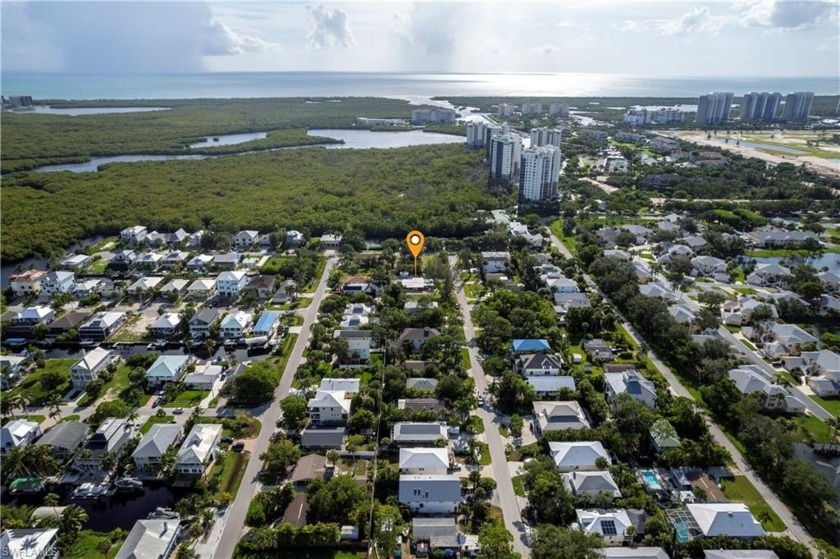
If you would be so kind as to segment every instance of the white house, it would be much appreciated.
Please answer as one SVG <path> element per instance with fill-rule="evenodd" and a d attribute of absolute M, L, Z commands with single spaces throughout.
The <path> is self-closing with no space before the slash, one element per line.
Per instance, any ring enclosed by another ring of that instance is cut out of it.
<path fill-rule="evenodd" d="M 766 410 L 790 413 L 804 414 L 806 409 L 804 404 L 784 387 L 772 383 L 766 378 L 761 369 L 754 365 L 742 365 L 741 367 L 728 371 L 729 378 L 733 380 L 739 391 L 745 394 L 755 394 L 762 407 Z"/>
<path fill-rule="evenodd" d="M 662 547 L 609 547 L 601 550 L 604 559 L 671 559 L 668 554 Z M 772 558 L 768 557 L 762 559 L 778 559 L 778 557 Z"/>
<path fill-rule="evenodd" d="M 578 430 L 591 427 L 578 401 L 564 401 L 560 402 L 550 401 L 533 401 L 535 434 L 539 436 L 547 432 L 567 429 Z"/>
<path fill-rule="evenodd" d="M 399 455 L 399 469 L 401 474 L 423 475 L 443 475 L 447 474 L 449 466 L 449 457 L 447 448 L 401 448 Z"/>
<path fill-rule="evenodd" d="M 163 281 L 163 277 L 155 276 L 149 276 L 138 279 L 127 288 L 127 293 L 138 296 L 147 295 L 157 287 Z"/>
<path fill-rule="evenodd" d="M 505 272 L 510 261 L 510 252 L 481 252 L 482 266 L 485 273 L 503 273 Z"/>
<path fill-rule="evenodd" d="M 53 295 L 59 293 L 72 293 L 75 289 L 75 273 L 68 271 L 54 271 L 46 274 L 42 280 L 41 285 L 42 292 L 48 295 Z"/>
<path fill-rule="evenodd" d="M 573 392 L 576 388 L 575 379 L 571 376 L 531 376 L 524 379 L 532 386 L 537 397 L 552 397 L 558 395 L 561 391 L 566 390 Z"/>
<path fill-rule="evenodd" d="M 790 269 L 781 265 L 772 263 L 758 265 L 755 269 L 753 273 L 746 277 L 746 283 L 759 286 L 775 286 L 786 282 L 788 278 L 792 275 Z"/>
<path fill-rule="evenodd" d="M 248 280 L 245 271 L 226 271 L 219 274 L 216 279 L 216 289 L 219 294 L 226 297 L 233 297 L 238 296 L 247 284 Z"/>
<path fill-rule="evenodd" d="M 795 324 L 788 324 L 772 323 L 767 326 L 764 334 L 761 339 L 765 344 L 763 351 L 766 356 L 773 358 L 779 355 L 799 353 L 801 347 L 806 344 L 814 344 L 819 340 Z"/>
<path fill-rule="evenodd" d="M 639 292 L 645 296 L 659 298 L 669 303 L 678 301 L 677 295 L 672 291 L 668 289 L 658 282 L 651 282 L 653 283 L 639 284 Z"/>
<path fill-rule="evenodd" d="M 160 290 L 161 294 L 173 300 L 184 294 L 189 284 L 189 280 L 176 278 L 169 281 Z"/>
<path fill-rule="evenodd" d="M 41 529 L 28 528 L 24 529 L 5 529 L 0 536 L 0 556 L 11 558 L 42 559 L 56 559 L 60 556 L 57 547 L 59 529 L 53 528 Z"/>
<path fill-rule="evenodd" d="M 840 291 L 840 275 L 829 271 L 817 273 L 817 275 L 826 290 L 833 292 Z"/>
<path fill-rule="evenodd" d="M 189 257 L 189 253 L 184 251 L 172 251 L 167 253 L 160 262 L 160 265 L 165 268 L 174 268 L 185 263 Z"/>
<path fill-rule="evenodd" d="M 243 337 L 250 331 L 253 318 L 253 314 L 243 311 L 229 312 L 221 322 L 219 330 L 221 337 L 227 339 L 234 339 Z"/>
<path fill-rule="evenodd" d="M 206 299 L 214 295 L 216 291 L 216 280 L 213 278 L 200 278 L 193 281 L 187 288 L 188 296 L 192 299 Z"/>
<path fill-rule="evenodd" d="M 538 376 L 558 376 L 563 366 L 563 362 L 559 357 L 549 354 L 540 353 L 538 354 L 523 354 L 517 355 L 514 359 L 514 363 L 516 372 L 525 377 Z"/>
<path fill-rule="evenodd" d="M 162 457 L 169 447 L 177 443 L 181 437 L 181 426 L 174 424 L 154 424 L 139 442 L 135 450 L 132 454 L 132 458 L 138 471 L 152 472 L 156 468 L 160 467 Z"/>
<path fill-rule="evenodd" d="M 120 237 L 124 243 L 135 244 L 142 241 L 146 238 L 148 231 L 146 227 L 138 225 L 121 230 Z"/>
<path fill-rule="evenodd" d="M 455 515 L 461 500 L 461 482 L 459 477 L 454 475 L 401 475 L 399 482 L 399 502 L 408 506 L 412 513 L 420 515 Z"/>
<path fill-rule="evenodd" d="M 193 257 L 187 261 L 186 266 L 189 269 L 197 271 L 202 271 L 207 269 L 213 264 L 214 258 L 212 255 L 200 254 Z"/>
<path fill-rule="evenodd" d="M 609 471 L 573 471 L 573 472 L 561 474 L 571 494 L 579 499 L 586 496 L 592 500 L 600 496 L 605 495 L 613 499 L 620 498 L 621 494 L 620 489 Z"/>
<path fill-rule="evenodd" d="M 625 509 L 612 509 L 608 510 L 598 509 L 576 509 L 576 527 L 587 534 L 596 534 L 602 537 L 605 546 L 621 546 L 632 538 L 628 530 L 633 525 Z"/>
<path fill-rule="evenodd" d="M 169 338 L 179 332 L 182 319 L 181 315 L 178 313 L 164 313 L 152 324 L 151 329 L 152 335 L 157 339 Z"/>
<path fill-rule="evenodd" d="M 169 383 L 176 382 L 182 377 L 190 360 L 190 356 L 176 355 L 160 355 L 146 372 L 145 377 L 148 386 L 162 386 Z"/>
<path fill-rule="evenodd" d="M 15 315 L 11 320 L 11 325 L 32 326 L 40 324 L 49 323 L 53 321 L 55 317 L 55 312 L 51 307 L 44 305 L 28 307 Z"/>
<path fill-rule="evenodd" d="M 238 249 L 247 249 L 257 244 L 258 244 L 260 235 L 259 231 L 251 230 L 241 230 L 234 237 L 234 246 Z"/>
<path fill-rule="evenodd" d="M 394 424 L 391 436 L 391 440 L 401 446 L 406 445 L 431 446 L 442 440 L 446 441 L 448 437 L 447 427 L 445 423 L 433 422 L 399 422 Z"/>
<path fill-rule="evenodd" d="M 153 270 L 157 269 L 163 261 L 165 255 L 153 252 L 149 252 L 138 255 L 134 263 L 138 267 Z"/>
<path fill-rule="evenodd" d="M 808 383 L 817 395 L 822 396 L 832 396 L 840 393 L 840 354 L 827 350 L 822 350 L 813 352 L 803 352 L 800 356 L 802 360 L 802 368 L 809 375 L 808 379 Z"/>
<path fill-rule="evenodd" d="M 181 528 L 181 520 L 173 519 L 139 519 L 135 523 L 114 559 L 169 559 L 180 540 L 178 536 Z"/>
<path fill-rule="evenodd" d="M 767 534 L 744 503 L 698 503 L 686 505 L 687 510 L 698 526 L 703 536 L 725 536 L 750 540 Z"/>
<path fill-rule="evenodd" d="M 545 283 L 550 292 L 554 294 L 560 294 L 579 293 L 580 289 L 576 281 L 563 277 L 551 278 L 546 279 Z"/>
<path fill-rule="evenodd" d="M 215 451 L 221 438 L 223 428 L 222 424 L 195 424 L 185 439 L 177 454 L 175 469 L 179 474 L 196 474 L 201 476 L 205 473 L 208 466 L 213 460 Z"/>
<path fill-rule="evenodd" d="M 612 403 L 618 394 L 625 393 L 649 407 L 654 409 L 657 396 L 655 386 L 651 381 L 645 378 L 636 371 L 626 371 L 617 373 L 604 373 L 607 400 Z"/>
<path fill-rule="evenodd" d="M 182 381 L 185 387 L 190 390 L 211 390 L 223 372 L 223 367 L 219 365 L 204 364 L 196 367 L 195 371 L 187 374 L 183 377 Z"/>
<path fill-rule="evenodd" d="M 5 424 L 0 430 L 0 452 L 4 455 L 17 448 L 21 448 L 31 443 L 42 434 L 39 424 L 35 422 L 21 419 L 15 419 Z"/>
<path fill-rule="evenodd" d="M 92 257 L 85 254 L 75 254 L 59 261 L 59 266 L 63 268 L 71 268 L 81 269 L 87 267 L 92 261 Z"/>
<path fill-rule="evenodd" d="M 202 308 L 200 311 L 196 312 L 190 320 L 190 333 L 193 339 L 198 339 L 210 337 L 211 332 L 211 326 L 218 322 L 221 315 L 219 309 L 209 308 Z"/>
<path fill-rule="evenodd" d="M 320 237 L 320 248 L 324 250 L 332 250 L 340 248 L 342 240 L 342 235 L 325 234 Z"/>
<path fill-rule="evenodd" d="M 718 274 L 727 274 L 727 264 L 725 260 L 711 256 L 696 256 L 690 260 L 695 274 L 701 276 L 715 276 Z"/>
<path fill-rule="evenodd" d="M 105 368 L 112 363 L 119 360 L 119 356 L 114 352 L 98 347 L 84 353 L 80 360 L 70 367 L 72 385 L 76 388 L 83 388 L 90 382 L 96 379 Z"/>
<path fill-rule="evenodd" d="M 343 392 L 349 395 L 354 395 L 358 393 L 360 389 L 360 378 L 323 378 L 318 389 L 318 390 L 323 391 Z"/>
<path fill-rule="evenodd" d="M 341 391 L 318 390 L 313 398 L 308 401 L 308 408 L 309 416 L 312 422 L 325 425 L 336 425 L 346 423 L 350 413 L 351 401 L 346 398 L 345 392 Z"/>
<path fill-rule="evenodd" d="M 27 271 L 9 276 L 10 286 L 15 296 L 24 297 L 37 294 L 42 291 L 42 287 L 41 282 L 46 275 L 46 271 L 31 269 Z"/>
<path fill-rule="evenodd" d="M 610 458 L 600 441 L 593 441 L 591 442 L 549 442 L 549 448 L 550 454 L 559 472 L 564 473 L 576 471 L 596 471 L 599 469 L 597 464 L 599 458 L 603 458 L 608 466 L 611 462 Z"/>
<path fill-rule="evenodd" d="M 347 363 L 340 363 L 340 368 L 352 368 L 364 366 L 370 357 L 372 340 L 371 330 L 336 330 L 334 333 L 334 338 L 342 339 L 347 342 L 349 351 L 352 357 Z"/>

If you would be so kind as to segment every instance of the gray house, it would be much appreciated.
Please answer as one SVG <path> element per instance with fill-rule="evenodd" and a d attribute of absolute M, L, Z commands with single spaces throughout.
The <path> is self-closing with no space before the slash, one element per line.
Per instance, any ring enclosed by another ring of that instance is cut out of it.
<path fill-rule="evenodd" d="M 45 445 L 51 448 L 53 456 L 62 461 L 69 459 L 83 443 L 87 436 L 88 430 L 88 426 L 84 423 L 76 421 L 67 421 L 58 424 L 46 432 L 34 445 Z"/>

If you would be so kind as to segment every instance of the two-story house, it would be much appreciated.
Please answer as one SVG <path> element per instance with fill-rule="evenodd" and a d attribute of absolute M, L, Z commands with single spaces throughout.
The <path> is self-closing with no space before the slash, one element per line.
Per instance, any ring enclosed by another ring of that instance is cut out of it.
<path fill-rule="evenodd" d="M 35 326 L 39 324 L 47 324 L 51 322 L 55 319 L 55 312 L 51 307 L 44 305 L 39 305 L 28 307 L 17 313 L 11 318 L 11 324 L 15 326 Z"/>
<path fill-rule="evenodd" d="M 39 423 L 22 419 L 15 419 L 5 424 L 0 430 L 0 454 L 5 455 L 9 453 L 14 449 L 21 448 L 30 444 L 42 434 Z"/>
<path fill-rule="evenodd" d="M 516 372 L 525 377 L 540 376 L 558 376 L 564 365 L 562 359 L 555 355 L 542 353 L 536 354 L 519 354 L 514 357 L 514 364 Z"/>
<path fill-rule="evenodd" d="M 629 394 L 632 398 L 643 403 L 648 407 L 652 409 L 655 407 L 657 395 L 655 386 L 652 381 L 645 378 L 635 370 L 615 373 L 604 373 L 606 396 L 608 402 L 614 402 L 615 398 L 620 394 L 625 393 Z"/>
<path fill-rule="evenodd" d="M 245 271 L 226 271 L 219 274 L 216 279 L 216 287 L 217 291 L 221 296 L 228 297 L 237 297 L 243 290 L 247 284 L 248 280 Z"/>
<path fill-rule="evenodd" d="M 251 330 L 251 325 L 253 321 L 253 314 L 243 311 L 229 312 L 221 321 L 219 329 L 219 333 L 222 338 L 229 339 L 235 339 L 245 337 Z"/>
<path fill-rule="evenodd" d="M 41 288 L 42 292 L 50 296 L 60 293 L 73 293 L 75 289 L 75 273 L 68 271 L 53 271 L 46 274 L 43 278 L 41 284 Z"/>
<path fill-rule="evenodd" d="M 799 414 L 805 414 L 805 404 L 788 391 L 785 387 L 772 383 L 766 378 L 761 369 L 754 365 L 743 365 L 738 368 L 728 371 L 728 376 L 733 381 L 740 392 L 747 395 L 752 395 L 761 405 L 765 410 Z"/>
<path fill-rule="evenodd" d="M 259 231 L 251 230 L 243 230 L 238 232 L 237 232 L 233 239 L 234 245 L 237 249 L 242 250 L 249 249 L 258 244 L 260 235 Z"/>
<path fill-rule="evenodd" d="M 510 262 L 510 252 L 481 252 L 482 266 L 485 274 L 498 273 L 505 273 Z"/>
<path fill-rule="evenodd" d="M 180 333 L 182 318 L 179 313 L 163 313 L 152 325 L 150 329 L 153 336 L 157 339 L 166 339 Z"/>
<path fill-rule="evenodd" d="M 216 292 L 216 279 L 212 278 L 198 278 L 191 283 L 187 288 L 187 293 L 189 298 L 195 300 L 204 300 L 213 296 Z"/>
<path fill-rule="evenodd" d="M 221 438 L 223 428 L 222 424 L 195 424 L 186 437 L 177 454 L 175 469 L 178 474 L 203 476 L 212 461 Z"/>
<path fill-rule="evenodd" d="M 171 383 L 179 381 L 185 373 L 190 360 L 190 356 L 180 355 L 161 355 L 155 361 L 147 370 L 145 374 L 146 384 L 151 387 L 159 387 Z"/>
<path fill-rule="evenodd" d="M 210 337 L 211 333 L 211 327 L 219 321 L 222 312 L 217 309 L 205 307 L 194 314 L 189 323 L 191 337 L 194 339 L 201 339 Z"/>
<path fill-rule="evenodd" d="M 327 425 L 341 425 L 345 424 L 349 416 L 351 407 L 351 400 L 346 397 L 346 393 L 342 391 L 330 391 L 318 390 L 315 396 L 308 401 L 308 410 L 311 421 L 316 424 Z"/>
<path fill-rule="evenodd" d="M 401 448 L 399 455 L 399 469 L 401 474 L 416 475 L 426 474 L 427 475 L 446 475 L 450 464 L 448 448 Z"/>
<path fill-rule="evenodd" d="M 144 472 L 153 473 L 161 467 L 162 458 L 165 452 L 173 445 L 178 443 L 181 438 L 181 426 L 174 424 L 154 424 L 151 428 L 140 441 L 131 456 L 137 470 Z"/>
<path fill-rule="evenodd" d="M 399 490 L 398 494 L 399 502 L 407 506 L 413 514 L 422 515 L 455 515 L 462 499 L 460 477 L 453 475 L 401 475 L 399 481 Z"/>
<path fill-rule="evenodd" d="M 25 297 L 39 294 L 42 290 L 42 285 L 41 283 L 47 272 L 35 269 L 31 269 L 21 273 L 10 275 L 9 278 L 10 286 L 15 296 L 20 297 Z"/>
<path fill-rule="evenodd" d="M 341 339 L 347 342 L 350 358 L 346 362 L 342 361 L 339 365 L 342 368 L 353 368 L 365 366 L 370 357 L 372 342 L 372 335 L 370 330 L 336 330 L 334 333 L 334 338 Z"/>
<path fill-rule="evenodd" d="M 78 329 L 81 340 L 103 341 L 112 335 L 122 326 L 126 319 L 126 314 L 123 312 L 99 312 L 94 315 Z"/>
<path fill-rule="evenodd" d="M 88 456 L 83 452 L 78 454 L 74 461 L 74 466 L 83 472 L 95 472 L 99 470 L 102 457 L 106 454 L 118 454 L 123 447 L 134 435 L 136 430 L 126 419 L 110 417 L 105 420 L 88 440 L 85 449 L 90 451 Z"/>
<path fill-rule="evenodd" d="M 127 244 L 135 244 L 144 241 L 148 235 L 148 231 L 146 227 L 138 225 L 121 230 L 120 237 L 121 241 Z"/>
<path fill-rule="evenodd" d="M 83 350 L 83 355 L 70 369 L 71 382 L 75 388 L 79 389 L 83 388 L 90 382 L 98 378 L 99 374 L 104 370 L 112 363 L 119 361 L 119 356 L 114 352 L 98 347 L 97 347 L 89 351 Z"/>

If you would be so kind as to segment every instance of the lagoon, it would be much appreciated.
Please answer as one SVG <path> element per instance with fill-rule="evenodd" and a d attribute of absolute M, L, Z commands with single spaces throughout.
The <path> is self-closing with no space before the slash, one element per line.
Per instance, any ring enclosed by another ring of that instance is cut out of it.
<path fill-rule="evenodd" d="M 246 133 L 206 136 L 200 141 L 190 144 L 189 147 L 193 149 L 197 149 L 231 145 L 235 145 L 256 140 L 264 139 L 268 136 L 266 132 L 256 132 L 252 133 Z"/>

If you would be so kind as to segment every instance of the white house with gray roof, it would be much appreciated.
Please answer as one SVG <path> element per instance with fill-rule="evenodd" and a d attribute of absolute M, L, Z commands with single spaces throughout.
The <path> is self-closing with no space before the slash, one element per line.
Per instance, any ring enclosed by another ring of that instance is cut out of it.
<path fill-rule="evenodd" d="M 744 503 L 697 503 L 686 505 L 687 510 L 696 523 L 701 534 L 708 537 L 717 536 L 725 536 L 749 540 L 766 535 L 765 531 Z"/>
<path fill-rule="evenodd" d="M 765 329 L 762 341 L 766 345 L 763 349 L 765 355 L 772 358 L 779 355 L 790 354 L 795 354 L 800 352 L 800 347 L 806 344 L 816 343 L 819 340 L 795 324 L 790 324 L 770 323 Z"/>
<path fill-rule="evenodd" d="M 604 374 L 607 401 L 612 402 L 619 394 L 626 393 L 635 399 L 643 403 L 650 408 L 654 408 L 657 396 L 655 385 L 636 371 L 623 371 L 625 372 L 609 373 Z"/>
<path fill-rule="evenodd" d="M 576 471 L 598 471 L 597 463 L 599 458 L 603 458 L 608 466 L 611 462 L 610 458 L 601 442 L 597 441 L 585 442 L 549 442 L 549 448 L 550 454 L 559 472 L 564 473 Z"/>
<path fill-rule="evenodd" d="M 755 396 L 765 410 L 772 411 L 783 411 L 787 413 L 805 414 L 805 404 L 788 391 L 785 387 L 775 384 L 768 380 L 762 370 L 754 365 L 743 365 L 738 368 L 728 371 L 728 376 L 735 384 L 741 393 Z"/>
<path fill-rule="evenodd" d="M 181 426 L 174 424 L 154 424 L 141 440 L 135 450 L 132 454 L 132 458 L 137 469 L 141 471 L 150 471 L 160 466 L 162 457 L 167 450 L 173 445 L 178 443 L 181 438 Z"/>
<path fill-rule="evenodd" d="M 15 419 L 5 424 L 0 430 L 0 452 L 4 455 L 9 453 L 16 448 L 21 448 L 31 443 L 41 435 L 40 425 L 35 422 L 22 419 Z"/>
<path fill-rule="evenodd" d="M 573 472 L 562 474 L 562 477 L 572 495 L 579 499 L 585 496 L 592 500 L 604 494 L 613 500 L 621 497 L 621 493 L 619 488 L 609 471 L 573 471 Z"/>
<path fill-rule="evenodd" d="M 145 373 L 146 383 L 150 386 L 162 386 L 166 384 L 179 381 L 186 371 L 186 367 L 190 360 L 190 356 L 176 355 L 160 355 Z"/>
<path fill-rule="evenodd" d="M 52 528 L 42 529 L 27 528 L 23 529 L 5 529 L 0 536 L 0 557 L 19 559 L 56 559 L 60 557 L 57 547 L 58 539 L 58 528 Z"/>
<path fill-rule="evenodd" d="M 401 448 L 399 455 L 399 468 L 401 474 L 417 475 L 421 474 L 442 475 L 446 475 L 449 467 L 449 454 L 447 448 L 432 448 L 424 447 L 422 448 Z"/>
<path fill-rule="evenodd" d="M 557 356 L 550 354 L 539 353 L 535 354 L 520 354 L 515 356 L 514 363 L 516 372 L 525 377 L 540 376 L 558 376 L 563 366 L 563 361 Z"/>
<path fill-rule="evenodd" d="M 180 519 L 141 519 L 136 521 L 128 536 L 117 553 L 114 559 L 169 559 L 177 545 L 181 526 Z"/>
<path fill-rule="evenodd" d="M 82 356 L 70 369 L 72 385 L 76 388 L 83 388 L 90 382 L 96 379 L 102 371 L 106 369 L 110 364 L 118 361 L 119 357 L 115 352 L 98 347 L 88 351 L 84 352 Z"/>
<path fill-rule="evenodd" d="M 393 425 L 391 440 L 401 446 L 408 445 L 433 445 L 439 440 L 448 440 L 448 433 L 446 424 L 437 422 L 398 422 Z"/>
<path fill-rule="evenodd" d="M 175 465 L 176 472 L 183 474 L 203 475 L 214 457 L 223 429 L 222 424 L 195 424 L 188 434 L 178 452 Z"/>
<path fill-rule="evenodd" d="M 792 274 L 789 268 L 773 263 L 759 264 L 755 269 L 753 273 L 746 277 L 746 283 L 757 286 L 774 286 L 785 283 Z"/>
<path fill-rule="evenodd" d="M 577 430 L 589 428 L 590 424 L 583 410 L 577 401 L 564 401 L 560 402 L 550 401 L 533 401 L 535 434 L 540 436 L 546 432 L 571 429 Z"/>
<path fill-rule="evenodd" d="M 53 295 L 59 293 L 72 293 L 75 289 L 75 273 L 68 271 L 53 271 L 48 273 L 42 278 L 41 283 L 42 294 Z"/>
<path fill-rule="evenodd" d="M 399 489 L 398 494 L 399 502 L 407 506 L 415 515 L 452 515 L 456 513 L 461 500 L 461 482 L 459 477 L 454 475 L 401 475 L 399 479 Z"/>
<path fill-rule="evenodd" d="M 599 551 L 605 559 L 670 559 L 670 557 L 664 549 L 660 547 L 609 547 Z"/>
<path fill-rule="evenodd" d="M 54 457 L 61 461 L 65 461 L 70 458 L 83 443 L 87 437 L 88 430 L 88 426 L 84 423 L 77 421 L 63 421 L 50 429 L 33 444 L 38 445 L 48 446 L 51 450 Z"/>
<path fill-rule="evenodd" d="M 596 534 L 601 536 L 605 546 L 620 546 L 629 541 L 632 537 L 628 532 L 629 528 L 634 525 L 629 516 L 627 511 L 623 509 L 576 509 L 577 522 L 573 526 L 587 534 Z"/>

